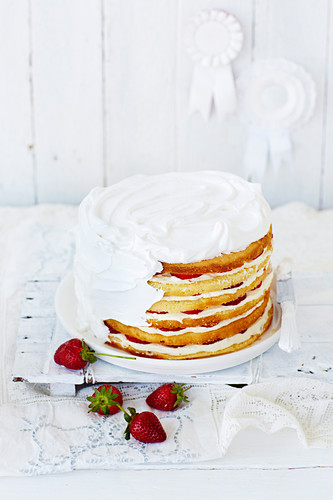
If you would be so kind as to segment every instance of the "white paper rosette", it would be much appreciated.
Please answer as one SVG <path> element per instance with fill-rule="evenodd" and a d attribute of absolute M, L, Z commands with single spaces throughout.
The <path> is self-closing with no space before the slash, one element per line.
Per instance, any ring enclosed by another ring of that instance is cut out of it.
<path fill-rule="evenodd" d="M 219 119 L 223 119 L 228 114 L 234 111 L 237 103 L 234 79 L 232 72 L 231 63 L 237 56 L 242 47 L 243 35 L 240 24 L 234 16 L 222 10 L 215 9 L 201 11 L 191 19 L 185 31 L 185 42 L 187 50 L 195 65 L 190 92 L 189 105 L 189 113 L 200 112 L 205 119 L 209 118 L 214 103 Z"/>
<path fill-rule="evenodd" d="M 242 119 L 248 124 L 249 128 L 244 160 L 246 175 L 253 180 L 262 181 L 269 159 L 276 173 L 282 164 L 287 164 L 292 170 L 293 166 L 291 131 L 295 128 L 307 122 L 313 114 L 316 98 L 315 84 L 310 76 L 302 67 L 284 59 L 274 59 L 255 62 L 250 69 L 242 74 L 237 81 L 239 104 L 239 112 Z"/>

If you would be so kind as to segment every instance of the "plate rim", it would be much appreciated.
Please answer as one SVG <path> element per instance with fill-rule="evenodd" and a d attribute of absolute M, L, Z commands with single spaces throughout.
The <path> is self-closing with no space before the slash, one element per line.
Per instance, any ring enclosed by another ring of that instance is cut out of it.
<path fill-rule="evenodd" d="M 98 356 L 97 357 L 110 364 L 137 371 L 160 374 L 170 374 L 174 373 L 186 375 L 214 372 L 238 366 L 251 360 L 262 354 L 272 347 L 277 341 L 280 335 L 279 320 L 280 313 L 279 304 L 273 299 L 274 314 L 278 315 L 277 324 L 273 332 L 271 326 L 262 336 L 262 337 L 246 348 L 233 352 L 205 358 L 198 358 L 186 360 L 170 360 L 154 358 L 148 358 L 136 355 L 132 355 L 120 349 L 107 345 L 100 339 L 94 336 L 93 332 L 80 332 L 76 326 L 66 315 L 66 307 L 63 306 L 64 298 L 67 297 L 67 304 L 71 300 L 75 308 L 76 299 L 74 291 L 74 280 L 73 269 L 62 278 L 57 288 L 55 296 L 55 308 L 57 316 L 60 322 L 70 336 L 83 338 L 91 348 L 105 351 L 106 353 L 129 356 L 135 359 L 127 359 Z M 130 366 L 135 360 L 135 365 Z"/>

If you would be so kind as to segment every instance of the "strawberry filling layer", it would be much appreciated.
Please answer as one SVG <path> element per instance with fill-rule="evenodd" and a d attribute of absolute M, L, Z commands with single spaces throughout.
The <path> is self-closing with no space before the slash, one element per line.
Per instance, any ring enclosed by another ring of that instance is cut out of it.
<path fill-rule="evenodd" d="M 127 335 L 125 335 L 127 340 L 134 343 L 143 344 L 149 344 L 149 342 L 145 341 L 143 341 L 134 337 Z"/>
<path fill-rule="evenodd" d="M 168 314 L 168 312 L 166 311 L 161 311 L 163 312 L 159 311 L 156 311 L 148 310 L 147 313 L 160 314 Z"/>
<path fill-rule="evenodd" d="M 111 326 L 109 325 L 105 322 L 104 323 L 106 327 L 107 325 L 107 329 L 108 327 L 110 333 L 113 334 L 119 334 L 120 332 L 116 330 Z"/>
<path fill-rule="evenodd" d="M 165 332 L 169 332 L 171 331 L 176 332 L 181 330 L 185 328 L 173 328 L 169 329 L 171 328 L 158 327 L 158 330 Z"/>
<path fill-rule="evenodd" d="M 235 284 L 229 287 L 225 288 L 225 290 L 236 288 L 241 287 L 239 286 L 243 285 L 244 282 L 240 282 L 240 283 Z"/>
<path fill-rule="evenodd" d="M 180 274 L 172 273 L 172 275 L 180 279 L 185 280 L 196 278 L 202 275 L 203 274 Z"/>
<path fill-rule="evenodd" d="M 125 335 L 125 336 L 128 341 L 140 344 L 147 344 L 150 342 L 143 341 L 134 337 L 127 335 Z M 104 322 L 104 323 L 108 328 L 110 333 L 113 334 L 119 334 L 122 333 L 118 331 L 113 328 L 112 326 L 108 325 Z"/>
<path fill-rule="evenodd" d="M 210 345 L 220 341 L 221 340 L 215 340 L 211 342 L 207 342 L 202 345 Z M 245 330 L 239 332 L 239 334 L 244 334 L 246 332 L 246 328 Z"/>
<path fill-rule="evenodd" d="M 186 314 L 197 314 L 203 311 L 201 310 L 196 309 L 192 310 L 184 311 L 181 313 Z"/>
<path fill-rule="evenodd" d="M 247 295 L 247 294 L 244 295 L 232 301 L 225 304 L 223 305 L 228 306 L 232 306 L 237 305 L 241 302 L 246 299 Z"/>

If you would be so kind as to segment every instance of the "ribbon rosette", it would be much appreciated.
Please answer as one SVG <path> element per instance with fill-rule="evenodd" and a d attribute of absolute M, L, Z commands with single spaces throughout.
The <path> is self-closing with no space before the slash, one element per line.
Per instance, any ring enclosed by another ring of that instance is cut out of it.
<path fill-rule="evenodd" d="M 292 145 L 290 133 L 295 128 L 307 122 L 312 115 L 315 105 L 316 95 L 314 82 L 310 76 L 302 67 L 284 59 L 274 59 L 255 62 L 250 69 L 241 75 L 237 82 L 239 101 L 239 112 L 243 120 L 248 124 L 249 128 L 244 160 L 246 175 L 253 180 L 262 181 L 269 159 L 276 175 L 282 164 L 286 164 L 289 168 L 293 169 Z"/>
<path fill-rule="evenodd" d="M 213 102 L 219 119 L 223 119 L 228 113 L 232 113 L 236 108 L 237 103 L 235 85 L 231 66 L 231 62 L 236 58 L 242 46 L 243 40 L 243 33 L 239 22 L 234 16 L 222 10 L 216 9 L 202 11 L 192 18 L 185 33 L 185 40 L 187 51 L 195 63 L 195 67 L 190 91 L 189 106 L 190 114 L 197 111 L 206 119 L 210 118 Z"/>

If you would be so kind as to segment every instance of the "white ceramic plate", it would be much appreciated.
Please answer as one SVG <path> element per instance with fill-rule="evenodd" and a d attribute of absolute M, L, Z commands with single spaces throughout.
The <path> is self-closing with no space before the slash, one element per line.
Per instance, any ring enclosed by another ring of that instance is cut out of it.
<path fill-rule="evenodd" d="M 279 337 L 280 309 L 279 305 L 274 302 L 274 313 L 272 325 L 262 336 L 261 338 L 248 347 L 236 352 L 207 358 L 188 360 L 167 360 L 146 358 L 138 356 L 133 359 L 114 358 L 105 356 L 99 356 L 105 361 L 118 366 L 144 372 L 163 374 L 193 374 L 217 371 L 239 365 L 252 359 L 263 353 L 275 344 Z M 84 338 L 85 342 L 94 350 L 101 353 L 130 356 L 131 355 L 119 349 L 104 344 L 103 341 L 95 337 L 92 332 L 86 332 L 83 334 L 78 330 L 76 318 L 76 300 L 72 273 L 68 273 L 60 284 L 57 290 L 55 300 L 55 306 L 57 314 L 62 324 L 69 334 L 75 337 Z"/>

